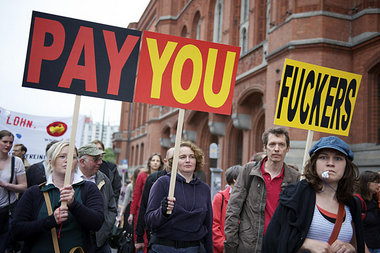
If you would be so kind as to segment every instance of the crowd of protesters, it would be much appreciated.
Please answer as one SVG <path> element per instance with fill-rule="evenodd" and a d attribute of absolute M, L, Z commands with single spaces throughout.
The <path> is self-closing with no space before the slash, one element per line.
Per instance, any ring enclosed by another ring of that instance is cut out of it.
<path fill-rule="evenodd" d="M 203 166 L 205 159 L 203 151 L 192 142 L 182 141 L 177 152 L 178 157 L 174 157 L 174 148 L 168 149 L 164 158 L 158 153 L 152 153 L 144 167 L 137 167 L 131 175 L 127 174 L 123 183 L 116 165 L 103 160 L 104 146 L 98 139 L 73 151 L 71 175 L 66 175 L 69 152 L 69 143 L 64 141 L 53 141 L 46 146 L 46 159 L 31 166 L 25 158 L 27 147 L 21 144 L 14 145 L 14 135 L 6 130 L 0 130 L 0 253 L 17 252 L 83 252 L 112 253 L 110 242 L 116 227 L 126 231 L 120 236 L 128 238 L 129 248 L 116 245 L 118 253 L 141 252 L 203 252 L 216 253 L 227 252 L 380 252 L 380 172 L 364 171 L 360 173 L 354 162 L 354 155 L 348 144 L 336 136 L 321 137 L 309 151 L 310 157 L 301 173 L 296 166 L 284 162 L 290 147 L 290 137 L 285 127 L 268 128 L 262 135 L 263 151 L 253 155 L 249 163 L 241 165 L 234 165 L 224 171 L 226 186 L 213 197 L 207 184 Z M 171 180 L 173 163 L 176 159 L 178 168 L 175 179 Z M 169 192 L 174 182 L 174 197 L 169 197 Z"/>

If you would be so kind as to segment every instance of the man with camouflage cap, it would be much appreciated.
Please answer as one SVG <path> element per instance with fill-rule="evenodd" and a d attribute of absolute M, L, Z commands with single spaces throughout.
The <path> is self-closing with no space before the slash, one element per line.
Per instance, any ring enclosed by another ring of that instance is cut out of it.
<path fill-rule="evenodd" d="M 112 229 L 117 214 L 117 210 L 115 200 L 113 196 L 113 190 L 110 181 L 106 175 L 99 170 L 100 165 L 102 162 L 102 158 L 104 151 L 98 149 L 98 148 L 95 144 L 91 143 L 80 147 L 78 151 L 79 155 L 79 168 L 83 174 L 82 176 L 84 180 L 91 181 L 95 183 L 98 187 L 102 194 L 104 203 L 104 222 L 102 226 L 98 232 L 94 233 L 94 238 L 96 242 L 97 249 L 96 250 L 97 253 L 111 253 L 111 249 L 108 243 L 108 239 Z"/>

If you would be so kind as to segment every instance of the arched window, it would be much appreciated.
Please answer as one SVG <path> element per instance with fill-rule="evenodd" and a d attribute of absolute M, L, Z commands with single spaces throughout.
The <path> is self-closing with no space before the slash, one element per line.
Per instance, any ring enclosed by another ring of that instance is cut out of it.
<path fill-rule="evenodd" d="M 246 27 L 243 27 L 241 30 L 240 39 L 241 55 L 244 55 L 247 51 L 247 31 Z"/>
<path fill-rule="evenodd" d="M 223 0 L 217 0 L 216 2 L 214 16 L 214 34 L 213 41 L 216 42 L 221 42 L 222 38 L 222 29 L 223 11 Z"/>
<path fill-rule="evenodd" d="M 200 34 L 201 22 L 200 13 L 201 12 L 197 11 L 194 16 L 193 22 L 192 25 L 191 38 L 193 38 L 199 40 L 200 38 Z"/>
<path fill-rule="evenodd" d="M 135 154 L 134 161 L 135 159 L 135 165 L 139 165 L 139 147 L 140 146 L 136 145 Z"/>
<path fill-rule="evenodd" d="M 181 33 L 181 37 L 187 37 L 187 29 L 185 25 L 182 29 Z"/>
<path fill-rule="evenodd" d="M 144 157 L 144 143 L 142 143 L 140 149 L 140 164 L 142 165 L 144 161 L 143 159 Z"/>

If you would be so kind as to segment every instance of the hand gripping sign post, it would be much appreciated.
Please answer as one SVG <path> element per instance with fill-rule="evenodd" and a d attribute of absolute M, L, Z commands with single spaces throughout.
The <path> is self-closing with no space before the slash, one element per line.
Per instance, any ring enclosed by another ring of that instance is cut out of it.
<path fill-rule="evenodd" d="M 71 135 L 69 146 L 69 155 L 67 163 L 64 185 L 70 184 L 74 147 L 80 104 L 80 95 L 132 102 L 133 98 L 141 32 L 136 30 L 132 30 L 48 14 L 34 11 L 32 17 L 27 54 L 23 80 L 23 87 L 27 87 L 67 93 L 76 94 Z"/>
<path fill-rule="evenodd" d="M 313 136 L 313 131 L 317 131 L 334 134 L 348 136 L 353 114 L 355 104 L 358 93 L 361 80 L 361 75 L 301 62 L 286 58 L 281 82 L 275 117 L 274 124 L 304 129 L 308 129 L 308 134 L 303 163 L 304 166 L 308 157 L 308 151 L 311 147 Z"/>
<path fill-rule="evenodd" d="M 238 62 L 241 48 L 232 46 L 167 35 L 144 31 L 142 41 L 134 101 L 139 102 L 180 108 L 179 113 L 177 129 L 169 191 L 169 197 L 174 197 L 175 181 L 176 177 L 183 122 L 185 109 L 188 109 L 223 114 L 230 114 Z"/>

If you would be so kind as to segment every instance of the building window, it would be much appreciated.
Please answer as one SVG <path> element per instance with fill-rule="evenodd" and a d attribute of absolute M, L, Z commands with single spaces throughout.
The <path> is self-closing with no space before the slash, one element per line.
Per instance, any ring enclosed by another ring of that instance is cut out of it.
<path fill-rule="evenodd" d="M 186 38 L 187 36 L 187 29 L 185 25 L 182 29 L 181 33 L 181 37 L 182 37 Z"/>
<path fill-rule="evenodd" d="M 222 29 L 223 11 L 223 0 L 217 0 L 216 3 L 215 7 L 214 20 L 214 36 L 213 41 L 216 42 L 221 42 L 222 38 Z"/>
<path fill-rule="evenodd" d="M 241 55 L 243 55 L 247 52 L 248 42 L 248 35 L 249 15 L 249 0 L 241 0 L 240 25 L 239 44 L 241 48 Z"/>
<path fill-rule="evenodd" d="M 241 9 L 241 23 L 244 23 L 248 21 L 249 5 L 249 0 L 242 0 Z"/>
<path fill-rule="evenodd" d="M 201 20 L 200 12 L 198 11 L 197 11 L 194 16 L 194 18 L 192 23 L 191 34 L 191 38 L 193 38 L 199 40 L 200 38 Z"/>
<path fill-rule="evenodd" d="M 240 43 L 241 51 L 241 55 L 244 55 L 247 51 L 247 31 L 246 27 L 242 27 L 240 35 Z"/>

